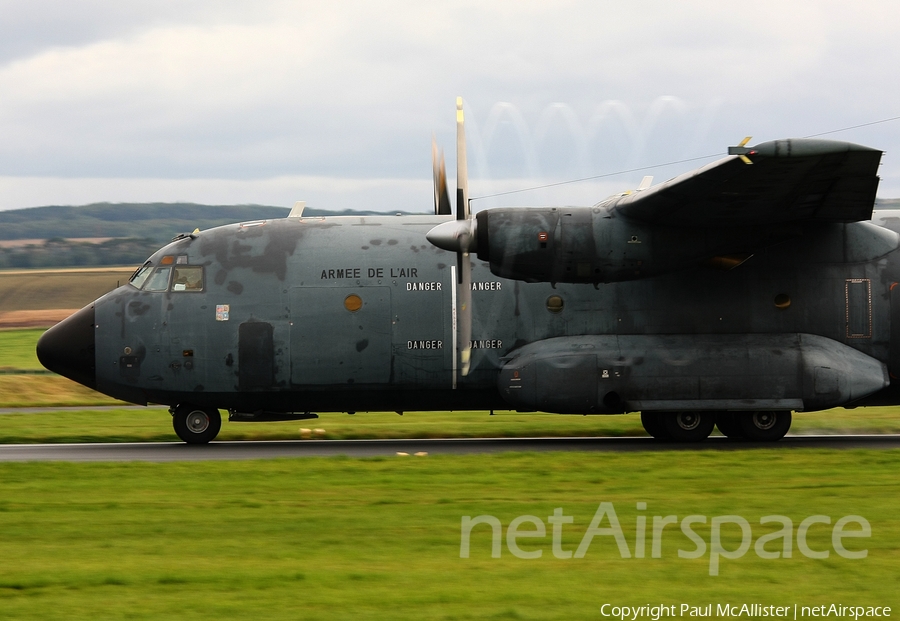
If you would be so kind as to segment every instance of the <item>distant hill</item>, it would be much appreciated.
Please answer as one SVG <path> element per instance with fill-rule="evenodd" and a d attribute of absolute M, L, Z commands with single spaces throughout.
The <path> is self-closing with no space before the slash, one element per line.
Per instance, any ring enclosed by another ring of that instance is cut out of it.
<path fill-rule="evenodd" d="M 230 223 L 251 220 L 287 217 L 288 208 L 259 205 L 204 205 L 188 203 L 152 203 L 142 204 L 120 203 L 98 203 L 81 206 L 50 206 L 0 211 L 0 240 L 68 238 L 97 238 L 120 237 L 145 238 L 163 242 L 182 232 L 188 232 L 198 228 L 202 230 Z M 304 211 L 304 215 L 318 216 L 337 215 L 385 215 L 375 211 L 356 211 L 332 212 L 309 208 Z"/>
<path fill-rule="evenodd" d="M 203 205 L 188 203 L 99 203 L 81 206 L 50 206 L 0 211 L 0 268 L 47 268 L 127 265 L 139 265 L 151 254 L 178 234 L 192 231 L 196 228 L 203 230 L 230 223 L 264 219 L 284 218 L 290 213 L 288 208 L 258 205 Z M 309 208 L 303 211 L 305 216 L 353 215 L 385 215 L 381 212 L 348 210 L 334 212 Z M 30 240 L 16 244 L 14 240 Z"/>

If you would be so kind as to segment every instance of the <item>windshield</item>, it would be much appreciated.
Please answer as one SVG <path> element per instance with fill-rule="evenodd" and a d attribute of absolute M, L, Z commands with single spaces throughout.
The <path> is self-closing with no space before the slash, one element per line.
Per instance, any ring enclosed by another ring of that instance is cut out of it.
<path fill-rule="evenodd" d="M 148 260 L 145 264 L 136 270 L 129 280 L 129 284 L 144 291 L 160 292 L 169 291 L 171 286 L 171 291 L 189 291 L 198 292 L 204 290 L 204 270 L 203 266 L 187 264 L 188 259 L 187 255 L 177 256 L 163 256 L 159 266 L 154 266 L 152 261 Z"/>
<path fill-rule="evenodd" d="M 144 265 L 137 269 L 131 277 L 129 283 L 133 286 L 139 289 L 142 287 L 144 283 L 150 275 L 152 271 L 152 266 L 149 259 Z"/>
<path fill-rule="evenodd" d="M 171 271 L 171 267 L 161 267 L 156 269 L 152 276 L 147 283 L 144 288 L 145 291 L 165 291 L 168 289 L 169 277 Z"/>

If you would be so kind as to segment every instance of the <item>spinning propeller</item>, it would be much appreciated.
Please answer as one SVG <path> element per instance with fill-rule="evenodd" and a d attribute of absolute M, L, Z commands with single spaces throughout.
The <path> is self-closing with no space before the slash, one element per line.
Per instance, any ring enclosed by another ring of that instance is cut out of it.
<path fill-rule="evenodd" d="M 457 328 L 457 348 L 462 376 L 467 376 L 470 366 L 472 321 L 471 316 L 471 262 L 469 254 L 476 249 L 475 233 L 476 223 L 470 212 L 468 200 L 467 173 L 463 106 L 462 97 L 457 97 L 457 176 L 456 219 L 436 226 L 425 235 L 434 246 L 457 253 L 458 313 L 452 320 Z M 433 162 L 435 185 L 435 214 L 449 214 L 450 211 L 443 154 L 439 154 L 436 145 L 433 141 Z"/>

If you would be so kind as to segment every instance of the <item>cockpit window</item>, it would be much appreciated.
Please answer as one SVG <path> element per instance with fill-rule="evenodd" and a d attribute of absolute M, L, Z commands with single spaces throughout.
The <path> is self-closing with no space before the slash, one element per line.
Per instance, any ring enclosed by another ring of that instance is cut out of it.
<path fill-rule="evenodd" d="M 172 289 L 174 291 L 201 291 L 203 288 L 203 266 L 196 266 L 178 265 L 174 271 Z"/>
<path fill-rule="evenodd" d="M 174 257 L 163 257 L 169 261 L 162 260 L 163 265 L 155 268 L 149 260 L 142 266 L 136 270 L 129 280 L 129 284 L 145 291 L 161 292 L 169 290 L 171 281 L 171 291 L 202 291 L 204 287 L 204 266 L 186 265 L 186 258 L 173 266 Z"/>
<path fill-rule="evenodd" d="M 158 267 L 143 288 L 146 291 L 166 291 L 168 288 L 169 277 L 172 267 Z"/>
<path fill-rule="evenodd" d="M 152 266 L 149 260 L 144 265 L 137 269 L 131 277 L 129 283 L 135 287 L 140 289 L 152 272 Z"/>

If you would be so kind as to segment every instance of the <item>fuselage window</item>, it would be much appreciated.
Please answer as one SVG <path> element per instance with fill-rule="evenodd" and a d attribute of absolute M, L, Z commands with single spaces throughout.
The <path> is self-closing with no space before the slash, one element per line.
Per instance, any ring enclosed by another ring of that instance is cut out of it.
<path fill-rule="evenodd" d="M 561 297 L 557 295 L 553 295 L 548 298 L 546 302 L 546 307 L 549 312 L 556 314 L 558 314 L 562 312 L 564 308 L 564 301 Z"/>
<path fill-rule="evenodd" d="M 203 266 L 191 266 L 181 265 L 175 267 L 173 278 L 172 291 L 201 291 L 203 288 Z"/>
<path fill-rule="evenodd" d="M 152 272 L 153 268 L 148 260 L 144 265 L 137 269 L 131 277 L 129 283 L 135 287 L 140 289 Z"/>
<path fill-rule="evenodd" d="M 156 270 L 147 282 L 143 289 L 146 291 L 166 291 L 168 288 L 169 276 L 171 271 L 171 267 L 159 267 Z"/>

